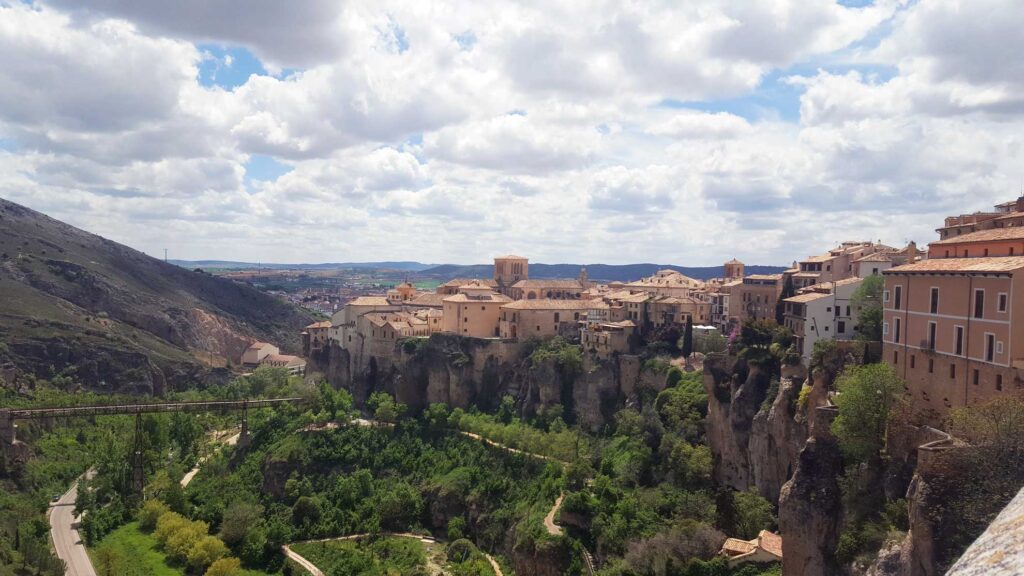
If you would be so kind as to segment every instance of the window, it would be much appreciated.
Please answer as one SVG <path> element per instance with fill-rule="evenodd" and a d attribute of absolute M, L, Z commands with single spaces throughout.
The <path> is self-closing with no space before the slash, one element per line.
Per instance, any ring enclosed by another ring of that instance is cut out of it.
<path fill-rule="evenodd" d="M 929 322 L 928 345 L 928 349 L 935 349 L 936 343 L 936 338 L 937 324 L 934 322 Z"/>
<path fill-rule="evenodd" d="M 930 374 L 934 372 L 934 360 L 929 358 L 928 363 L 928 373 Z"/>
<path fill-rule="evenodd" d="M 888 290 L 884 290 L 883 293 L 883 302 L 888 303 L 890 300 L 890 293 Z"/>
<path fill-rule="evenodd" d="M 996 377 L 996 384 L 995 386 L 997 391 L 1002 390 L 1002 382 L 1003 378 L 1001 374 L 997 374 Z"/>
<path fill-rule="evenodd" d="M 846 312 L 845 316 L 850 317 L 851 315 L 851 308 L 848 304 L 848 306 L 846 306 Z"/>
<path fill-rule="evenodd" d="M 952 363 L 951 362 L 949 370 L 951 380 L 956 378 L 956 364 Z"/>
<path fill-rule="evenodd" d="M 554 322 L 557 323 L 560 321 L 560 313 L 556 312 L 554 315 Z"/>
<path fill-rule="evenodd" d="M 841 334 L 845 333 L 846 331 L 845 322 L 843 321 L 839 321 L 838 323 L 837 332 Z"/>
<path fill-rule="evenodd" d="M 973 385 L 977 386 L 979 384 L 980 378 L 980 374 L 978 369 L 974 369 L 972 375 L 972 381 Z"/>
<path fill-rule="evenodd" d="M 985 293 L 984 289 L 975 289 L 974 308 L 974 318 L 984 318 L 984 313 Z"/>
<path fill-rule="evenodd" d="M 485 306 L 481 306 L 481 310 L 484 311 L 486 311 L 486 307 Z"/>
<path fill-rule="evenodd" d="M 883 335 L 888 335 L 889 333 L 889 323 L 885 322 L 883 324 Z"/>
<path fill-rule="evenodd" d="M 985 248 L 983 252 L 983 256 L 987 257 L 988 255 L 989 257 L 989 249 L 987 248 Z"/>
<path fill-rule="evenodd" d="M 1003 343 L 1002 341 L 998 341 L 995 346 L 995 350 L 996 354 L 1002 354 L 1003 352 Z"/>
<path fill-rule="evenodd" d="M 954 353 L 957 355 L 963 355 L 964 332 L 964 328 L 961 326 L 955 326 L 955 339 Z"/>
<path fill-rule="evenodd" d="M 898 310 L 901 309 L 902 299 L 902 286 L 894 286 L 894 309 Z"/>
<path fill-rule="evenodd" d="M 986 333 L 985 338 L 985 358 L 987 362 L 993 362 L 994 358 L 995 350 L 995 340 L 994 334 Z"/>
<path fill-rule="evenodd" d="M 1001 313 L 1006 313 L 1008 306 L 1008 295 L 1005 293 L 1000 293 L 998 299 L 998 311 Z"/>
<path fill-rule="evenodd" d="M 894 351 L 893 354 L 893 364 L 898 364 L 898 351 Z"/>
<path fill-rule="evenodd" d="M 911 355 L 910 358 L 910 368 L 914 370 L 916 363 L 916 355 Z"/>
<path fill-rule="evenodd" d="M 1010 247 L 1009 250 L 1009 255 L 1012 256 L 1015 254 L 1015 249 L 1014 247 Z"/>
<path fill-rule="evenodd" d="M 901 318 L 894 318 L 894 338 L 892 342 L 899 343 L 901 339 Z"/>
<path fill-rule="evenodd" d="M 930 297 L 930 314 L 938 314 L 939 298 L 939 288 L 935 287 L 932 287 Z"/>
<path fill-rule="evenodd" d="M 950 257 L 950 252 L 951 251 L 947 250 L 945 252 L 945 257 L 948 258 Z"/>

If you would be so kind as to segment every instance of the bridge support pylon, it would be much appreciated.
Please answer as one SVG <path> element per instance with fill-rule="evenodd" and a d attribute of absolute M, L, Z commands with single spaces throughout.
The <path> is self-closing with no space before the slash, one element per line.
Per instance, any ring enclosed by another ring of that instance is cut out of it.
<path fill-rule="evenodd" d="M 237 445 L 239 449 L 243 449 L 249 446 L 251 439 L 249 432 L 247 421 L 247 403 L 243 404 L 241 416 L 241 428 Z"/>
<path fill-rule="evenodd" d="M 135 422 L 135 433 L 132 458 L 132 490 L 134 494 L 142 495 L 144 488 L 144 434 L 142 424 L 142 414 L 137 412 Z"/>

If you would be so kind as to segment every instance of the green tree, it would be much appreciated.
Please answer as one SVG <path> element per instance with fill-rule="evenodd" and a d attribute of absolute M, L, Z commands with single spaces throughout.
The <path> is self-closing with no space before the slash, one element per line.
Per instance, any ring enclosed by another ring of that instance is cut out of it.
<path fill-rule="evenodd" d="M 510 395 L 503 395 L 496 417 L 498 421 L 504 424 L 510 424 L 515 414 L 515 399 Z"/>
<path fill-rule="evenodd" d="M 241 576 L 242 572 L 240 560 L 237 558 L 230 557 L 219 559 L 212 563 L 206 571 L 204 576 Z"/>
<path fill-rule="evenodd" d="M 374 417 L 379 421 L 386 422 L 397 422 L 404 414 L 407 408 L 405 404 L 396 402 L 394 398 L 389 394 L 385 392 L 374 392 L 368 400 L 368 405 L 374 413 Z"/>
<path fill-rule="evenodd" d="M 851 304 L 857 313 L 857 325 L 858 339 L 873 342 L 881 341 L 883 324 L 882 303 L 882 295 L 884 287 L 884 279 L 879 275 L 873 275 L 865 278 L 851 297 Z"/>
<path fill-rule="evenodd" d="M 839 412 L 831 427 L 845 456 L 853 462 L 864 462 L 878 455 L 884 446 L 886 429 L 892 411 L 905 389 L 905 385 L 890 366 L 885 364 L 874 364 L 865 366 L 851 366 L 846 368 L 836 381 L 837 394 L 834 401 Z"/>
<path fill-rule="evenodd" d="M 688 358 L 692 355 L 694 347 L 693 336 L 693 324 L 692 317 L 688 315 L 682 340 L 682 345 L 681 350 L 684 358 Z"/>
<path fill-rule="evenodd" d="M 775 522 L 772 504 L 754 491 L 734 492 L 733 497 L 735 512 L 735 529 L 737 538 L 752 539 L 756 537 L 761 530 L 770 529 Z"/>
<path fill-rule="evenodd" d="M 147 500 L 144 504 L 139 513 L 139 524 L 141 529 L 149 531 L 155 529 L 158 519 L 164 514 L 171 510 L 162 501 L 155 500 Z"/>
<path fill-rule="evenodd" d="M 208 535 L 200 538 L 189 551 L 187 555 L 187 561 L 189 566 L 194 572 L 200 573 L 204 571 L 215 562 L 228 554 L 228 550 L 225 544 L 219 539 L 213 536 Z"/>
<path fill-rule="evenodd" d="M 263 514 L 263 507 L 257 504 L 241 501 L 235 501 L 224 512 L 220 528 L 219 536 L 226 544 L 233 547 L 243 542 L 248 532 L 259 524 Z"/>

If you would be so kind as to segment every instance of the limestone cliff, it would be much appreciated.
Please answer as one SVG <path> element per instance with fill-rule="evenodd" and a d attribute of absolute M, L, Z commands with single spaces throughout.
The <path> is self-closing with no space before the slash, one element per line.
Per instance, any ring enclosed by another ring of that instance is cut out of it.
<path fill-rule="evenodd" d="M 349 351 L 333 345 L 326 354 L 326 366 L 318 365 L 332 385 L 350 390 L 357 404 L 362 405 L 373 391 L 387 391 L 416 413 L 432 403 L 443 403 L 465 409 L 474 406 L 484 410 L 496 409 L 505 394 L 513 397 L 522 416 L 530 416 L 552 407 L 563 407 L 566 416 L 595 431 L 610 421 L 616 411 L 643 393 L 656 393 L 665 387 L 665 374 L 644 366 L 640 356 L 621 355 L 607 360 L 585 355 L 579 370 L 567 371 L 553 359 L 534 361 L 530 354 L 533 349 L 531 343 L 478 339 L 446 334 L 435 334 L 426 340 L 396 343 L 389 347 L 375 345 Z"/>
<path fill-rule="evenodd" d="M 797 400 L 804 380 L 802 368 L 786 367 L 778 384 L 778 393 L 766 403 L 771 384 L 771 377 L 764 369 L 731 357 L 713 355 L 706 359 L 704 381 L 708 396 L 707 436 L 715 461 L 715 479 L 722 484 L 740 491 L 755 488 L 764 498 L 777 502 L 782 485 L 791 477 L 799 453 L 808 437 L 808 426 Z"/>

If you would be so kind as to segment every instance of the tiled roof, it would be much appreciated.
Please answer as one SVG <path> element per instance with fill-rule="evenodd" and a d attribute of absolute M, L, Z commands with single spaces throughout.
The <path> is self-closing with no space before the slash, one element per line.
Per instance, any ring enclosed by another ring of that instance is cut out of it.
<path fill-rule="evenodd" d="M 455 278 L 444 283 L 442 286 L 447 287 L 457 287 L 475 282 L 480 282 L 492 287 L 496 287 L 497 283 L 492 279 L 481 279 L 459 278 Z"/>
<path fill-rule="evenodd" d="M 422 293 L 406 303 L 411 306 L 429 306 L 438 307 L 442 306 L 442 302 L 446 295 L 434 293 Z"/>
<path fill-rule="evenodd" d="M 794 303 L 806 303 L 830 296 L 828 293 L 816 292 L 808 292 L 806 293 L 798 294 L 794 296 L 787 298 L 783 301 Z"/>
<path fill-rule="evenodd" d="M 345 305 L 366 306 L 387 306 L 391 304 L 385 296 L 361 296 L 350 301 Z"/>
<path fill-rule="evenodd" d="M 856 260 L 855 259 L 855 263 L 868 262 L 891 262 L 892 258 L 890 254 L 885 252 L 877 252 Z"/>
<path fill-rule="evenodd" d="M 762 530 L 758 536 L 758 542 L 761 548 L 770 553 L 781 558 L 783 557 L 782 542 L 782 536 L 766 530 Z"/>
<path fill-rule="evenodd" d="M 603 302 L 592 300 L 569 300 L 547 299 L 535 299 L 533 300 L 518 300 L 502 306 L 503 309 L 518 310 L 580 310 L 601 309 L 608 308 L 607 304 Z"/>
<path fill-rule="evenodd" d="M 491 302 L 511 302 L 511 299 L 503 295 L 495 293 L 488 294 L 483 297 L 471 297 L 465 294 L 459 294 L 448 296 L 443 299 L 443 302 L 448 303 L 454 302 L 455 303 L 480 302 L 484 303 Z"/>
<path fill-rule="evenodd" d="M 313 329 L 318 329 L 331 328 L 333 324 L 329 321 L 320 321 L 322 322 L 317 322 L 309 325 L 304 328 L 308 330 Z"/>
<path fill-rule="evenodd" d="M 745 277 L 745 279 L 758 280 L 782 280 L 782 274 L 753 274 Z"/>
<path fill-rule="evenodd" d="M 545 288 L 568 289 L 578 289 L 582 290 L 582 286 L 578 280 L 570 279 L 528 279 L 521 280 L 513 284 L 513 288 Z"/>
<path fill-rule="evenodd" d="M 960 258 L 938 258 L 925 260 L 914 263 L 896 267 L 882 272 L 883 274 L 920 273 L 927 273 L 931 272 L 940 273 L 946 272 L 951 273 L 962 273 L 1011 272 L 1024 268 L 1024 256 L 1010 257 Z"/>
<path fill-rule="evenodd" d="M 1020 240 L 1024 239 L 1024 227 L 1018 227 L 995 228 L 973 232 L 949 238 L 931 243 L 931 246 L 990 241 L 1009 240 Z"/>
<path fill-rule="evenodd" d="M 251 344 L 249 347 L 250 350 L 257 350 L 262 349 L 268 347 L 274 347 L 271 343 L 261 342 L 258 341 Z"/>

